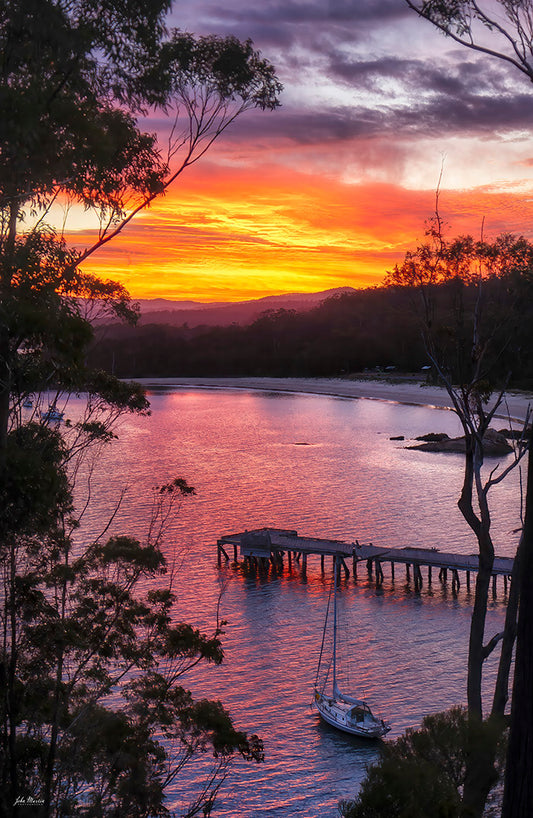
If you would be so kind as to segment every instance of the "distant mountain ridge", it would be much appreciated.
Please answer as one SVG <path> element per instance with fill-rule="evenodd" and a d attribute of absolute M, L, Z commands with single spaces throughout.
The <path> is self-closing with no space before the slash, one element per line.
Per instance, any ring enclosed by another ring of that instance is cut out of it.
<path fill-rule="evenodd" d="M 191 327 L 204 325 L 209 326 L 225 326 L 235 323 L 243 325 L 251 323 L 262 313 L 269 310 L 292 309 L 301 312 L 309 310 L 333 296 L 357 292 L 354 288 L 346 286 L 313 293 L 296 293 L 268 296 L 257 299 L 239 302 L 219 302 L 205 303 L 191 300 L 185 301 L 174 301 L 167 299 L 145 299 L 139 300 L 141 312 L 140 324 L 162 324 L 174 326 L 181 326 L 186 323 Z"/>

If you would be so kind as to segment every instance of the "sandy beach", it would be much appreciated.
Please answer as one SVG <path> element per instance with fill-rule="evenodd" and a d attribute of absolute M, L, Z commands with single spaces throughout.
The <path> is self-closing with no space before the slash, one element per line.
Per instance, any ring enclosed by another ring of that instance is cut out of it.
<path fill-rule="evenodd" d="M 357 379 L 323 378 L 256 378 L 252 377 L 238 378 L 169 378 L 139 379 L 146 389 L 168 386 L 256 390 L 326 395 L 349 398 L 380 400 L 413 405 L 422 405 L 437 408 L 451 408 L 451 401 L 445 389 L 427 384 L 419 379 L 390 376 L 372 377 Z M 529 404 L 533 406 L 533 393 L 510 391 L 507 396 L 506 404 L 498 410 L 497 417 L 503 420 L 521 421 L 525 419 Z"/>

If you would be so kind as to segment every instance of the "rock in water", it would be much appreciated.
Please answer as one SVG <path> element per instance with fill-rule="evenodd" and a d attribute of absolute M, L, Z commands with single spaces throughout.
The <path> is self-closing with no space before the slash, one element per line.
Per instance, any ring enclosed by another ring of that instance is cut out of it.
<path fill-rule="evenodd" d="M 444 434 L 431 433 L 415 439 L 427 441 L 420 444 L 407 447 L 407 448 L 433 452 L 465 453 L 465 437 L 451 438 Z M 503 456 L 512 452 L 512 448 L 505 437 L 494 429 L 488 429 L 484 438 L 484 452 L 486 456 Z"/>

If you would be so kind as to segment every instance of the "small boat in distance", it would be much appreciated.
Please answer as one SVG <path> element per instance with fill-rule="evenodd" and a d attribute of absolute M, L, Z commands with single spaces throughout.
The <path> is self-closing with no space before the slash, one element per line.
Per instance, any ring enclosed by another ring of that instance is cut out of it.
<path fill-rule="evenodd" d="M 333 652 L 331 661 L 327 670 L 323 684 L 319 688 L 319 678 L 328 620 L 329 602 L 324 627 L 324 635 L 315 684 L 315 694 L 314 703 L 321 717 L 329 724 L 344 732 L 363 738 L 380 738 L 390 731 L 390 725 L 373 714 L 366 701 L 345 694 L 340 691 L 337 682 L 337 579 L 338 572 L 337 560 L 335 555 L 334 560 L 333 601 Z M 332 676 L 331 693 L 324 692 L 331 672 Z"/>
<path fill-rule="evenodd" d="M 41 413 L 41 419 L 47 421 L 60 421 L 64 418 L 64 413 L 56 408 L 55 405 L 50 405 L 47 410 Z"/>

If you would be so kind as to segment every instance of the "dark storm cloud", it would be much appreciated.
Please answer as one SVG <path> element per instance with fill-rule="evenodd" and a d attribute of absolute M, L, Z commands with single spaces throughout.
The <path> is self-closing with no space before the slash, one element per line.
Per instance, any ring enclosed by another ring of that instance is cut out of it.
<path fill-rule="evenodd" d="M 332 52 L 327 71 L 332 88 L 343 87 L 343 104 L 333 99 L 317 102 L 310 93 L 303 99 L 293 99 L 271 115 L 250 115 L 237 127 L 234 137 L 238 141 L 249 138 L 272 146 L 290 143 L 304 146 L 382 137 L 389 134 L 399 139 L 434 138 L 446 136 L 475 137 L 533 130 L 533 97 L 524 84 L 514 86 L 505 71 L 483 60 L 467 60 L 451 62 L 393 57 L 354 61 Z M 353 90 L 353 102 L 345 101 Z"/>
<path fill-rule="evenodd" d="M 283 2 L 263 2 L 260 7 L 256 7 L 245 12 L 245 17 L 249 20 L 269 20 L 276 19 L 282 24 L 289 23 L 294 24 L 339 22 L 355 24 L 359 21 L 368 24 L 382 23 L 388 20 L 397 20 L 407 16 L 411 13 L 407 6 L 397 0 L 383 0 L 379 3 L 374 0 L 326 0 L 326 2 L 311 2 L 303 3 L 290 0 Z"/>
<path fill-rule="evenodd" d="M 329 75 L 332 80 L 338 80 L 355 87 L 362 87 L 371 90 L 379 90 L 380 82 L 390 79 L 411 88 L 416 88 L 427 93 L 457 95 L 489 92 L 493 94 L 509 93 L 508 73 L 499 66 L 488 65 L 483 59 L 464 60 L 457 59 L 452 62 L 444 57 L 440 60 L 430 57 L 423 59 L 410 59 L 401 56 L 389 55 L 378 58 L 356 59 L 332 47 L 327 55 L 329 62 Z"/>
<path fill-rule="evenodd" d="M 293 107 L 281 109 L 270 115 L 252 115 L 233 132 L 233 141 L 252 141 L 257 145 L 264 143 L 266 149 L 290 144 L 304 146 L 344 143 L 355 143 L 359 140 L 380 139 L 389 135 L 399 140 L 456 136 L 485 138 L 493 135 L 519 131 L 528 132 L 533 131 L 533 102 L 531 96 L 525 94 L 494 97 L 488 93 L 478 94 L 466 93 L 457 80 L 452 78 L 447 82 L 436 81 L 435 85 L 443 87 L 445 92 L 421 95 L 414 87 L 412 94 L 397 101 L 389 98 L 380 105 L 367 106 L 356 102 L 352 105 L 332 107 L 327 110 L 297 110 Z M 450 93 L 457 88 L 463 93 Z"/>
<path fill-rule="evenodd" d="M 200 33 L 215 32 L 222 34 L 233 34 L 244 39 L 251 38 L 260 48 L 273 47 L 287 47 L 298 42 L 309 42 L 309 37 L 343 24 L 344 34 L 355 40 L 364 35 L 364 31 L 379 24 L 397 21 L 412 14 L 402 0 L 319 0 L 313 2 L 297 2 L 293 0 L 264 0 L 256 5 L 236 2 L 223 4 L 199 3 L 195 6 L 197 24 L 194 28 Z M 178 5 L 174 18 L 179 27 L 180 9 Z"/>
<path fill-rule="evenodd" d="M 250 114 L 232 132 L 234 142 L 252 139 L 257 143 L 307 145 L 358 140 L 393 134 L 398 138 L 433 138 L 439 136 L 476 136 L 533 129 L 533 99 L 526 84 L 510 68 L 484 57 L 477 57 L 440 36 L 427 24 L 417 19 L 402 0 L 317 0 L 306 2 L 294 0 L 269 0 L 256 4 L 228 0 L 224 5 L 201 1 L 192 6 L 204 32 L 233 33 L 242 38 L 250 37 L 269 59 L 273 61 L 286 88 L 281 109 L 268 116 Z M 406 33 L 417 35 L 416 58 L 412 57 Z M 324 92 L 313 95 L 321 84 L 331 90 L 331 98 Z M 402 37 L 395 41 L 396 24 L 402 22 Z M 425 56 L 424 37 L 433 34 Z M 413 26 L 405 26 L 405 21 L 412 18 Z M 348 101 L 353 89 L 353 102 Z"/>
<path fill-rule="evenodd" d="M 349 142 L 370 136 L 375 136 L 382 132 L 383 115 L 375 111 L 362 108 L 341 108 L 329 110 L 326 114 L 320 111 L 303 111 L 299 113 L 294 111 L 279 112 L 267 119 L 257 119 L 249 125 L 256 130 L 253 134 L 255 140 L 261 140 L 261 132 L 270 144 L 274 140 L 288 141 L 302 146 L 323 145 L 328 143 Z"/>
<path fill-rule="evenodd" d="M 476 96 L 460 98 L 442 97 L 422 106 L 414 106 L 410 111 L 402 111 L 395 118 L 401 129 L 422 136 L 432 137 L 453 135 L 482 137 L 497 134 L 501 136 L 510 131 L 531 131 L 533 127 L 533 109 L 531 97 L 524 95 L 493 100 L 490 96 Z"/>

